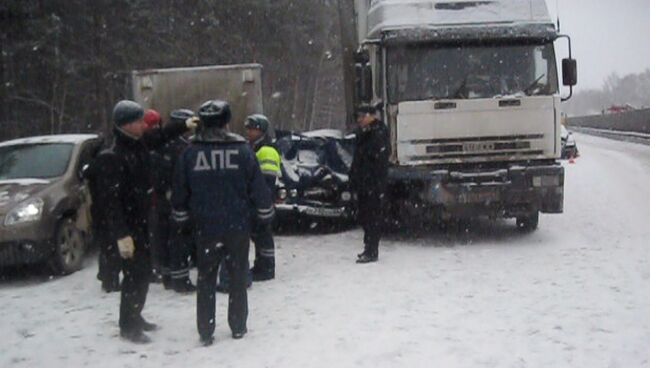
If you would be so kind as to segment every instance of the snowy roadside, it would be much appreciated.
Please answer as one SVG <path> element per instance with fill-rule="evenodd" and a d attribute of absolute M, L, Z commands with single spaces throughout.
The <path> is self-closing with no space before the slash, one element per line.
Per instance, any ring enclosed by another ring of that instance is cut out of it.
<path fill-rule="evenodd" d="M 382 245 L 379 263 L 361 266 L 353 264 L 363 236 L 359 230 L 327 235 L 283 236 L 278 238 L 278 279 L 253 286 L 250 292 L 249 334 L 242 340 L 232 340 L 226 323 L 226 297 L 218 295 L 216 344 L 209 348 L 200 347 L 195 325 L 195 296 L 179 296 L 152 285 L 144 316 L 163 327 L 153 335 L 154 343 L 137 347 L 118 339 L 117 318 L 118 294 L 103 295 L 95 278 L 96 263 L 71 276 L 41 283 L 16 281 L 0 282 L 0 330 L 5 333 L 0 344 L 0 367 L 82 367 L 295 367 L 390 367 L 650 367 L 650 250 L 647 245 L 650 237 L 650 147 L 576 134 L 581 156 L 574 165 L 567 165 L 565 215 L 542 216 L 539 230 L 530 236 L 517 233 L 512 222 L 480 222 L 465 242 L 435 232 L 410 236 L 391 235 Z"/>

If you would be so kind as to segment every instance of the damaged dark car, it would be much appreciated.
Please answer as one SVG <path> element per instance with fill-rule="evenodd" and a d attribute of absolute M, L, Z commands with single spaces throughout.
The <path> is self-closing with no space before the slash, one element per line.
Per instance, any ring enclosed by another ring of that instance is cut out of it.
<path fill-rule="evenodd" d="M 352 160 L 354 148 L 354 136 L 346 136 L 339 130 L 317 130 L 302 133 L 288 132 L 275 132 L 278 137 L 275 144 L 282 157 L 282 175 L 277 186 L 276 201 L 276 211 L 279 224 L 296 223 L 302 220 L 330 220 L 353 221 L 356 213 L 355 200 L 349 186 L 349 179 L 348 174 Z"/>

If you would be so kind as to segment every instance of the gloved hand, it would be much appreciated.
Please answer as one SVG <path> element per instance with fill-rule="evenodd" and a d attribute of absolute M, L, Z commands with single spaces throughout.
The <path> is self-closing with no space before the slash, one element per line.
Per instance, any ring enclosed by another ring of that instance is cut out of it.
<path fill-rule="evenodd" d="M 198 126 L 200 122 L 200 119 L 197 117 L 191 117 L 185 120 L 185 124 L 188 130 L 195 130 Z"/>
<path fill-rule="evenodd" d="M 117 243 L 120 255 L 123 259 L 129 259 L 133 258 L 134 253 L 135 249 L 134 239 L 130 236 L 128 236 L 121 239 L 117 240 Z"/>

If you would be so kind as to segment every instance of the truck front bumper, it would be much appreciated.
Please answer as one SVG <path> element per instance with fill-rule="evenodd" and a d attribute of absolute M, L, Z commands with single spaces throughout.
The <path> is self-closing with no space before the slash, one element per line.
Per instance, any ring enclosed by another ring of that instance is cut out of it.
<path fill-rule="evenodd" d="M 389 177 L 391 183 L 411 183 L 413 187 L 419 188 L 419 200 L 431 206 L 443 207 L 446 211 L 458 214 L 492 214 L 496 212 L 511 217 L 528 214 L 535 211 L 546 213 L 562 213 L 564 192 L 564 168 L 558 164 L 551 165 L 529 166 L 513 165 L 507 168 L 494 170 L 459 171 L 451 170 L 425 170 L 412 168 L 408 169 L 398 168 L 391 170 Z"/>

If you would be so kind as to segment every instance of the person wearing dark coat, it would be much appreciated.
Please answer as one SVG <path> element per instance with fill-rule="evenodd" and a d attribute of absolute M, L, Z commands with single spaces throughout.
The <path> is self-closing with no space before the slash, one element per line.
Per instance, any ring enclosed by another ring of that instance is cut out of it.
<path fill-rule="evenodd" d="M 150 231 L 153 254 L 157 259 L 154 263 L 159 269 L 164 287 L 182 293 L 192 292 L 196 290 L 189 277 L 189 266 L 188 259 L 192 250 L 192 238 L 175 227 L 175 223 L 171 219 L 171 203 L 172 183 L 174 168 L 179 156 L 189 144 L 189 140 L 183 136 L 179 136 L 168 141 L 159 148 L 151 150 L 150 157 L 151 175 L 154 193 L 155 203 L 153 211 L 153 221 Z M 163 126 L 160 115 L 154 110 L 149 109 L 145 113 L 145 121 L 154 128 Z M 181 112 L 182 122 L 193 115 L 192 111 L 186 110 L 178 110 L 174 112 Z M 171 119 L 176 120 L 180 118 L 172 114 Z"/>
<path fill-rule="evenodd" d="M 249 143 L 254 151 L 264 178 L 269 188 L 273 200 L 275 200 L 276 182 L 281 175 L 281 160 L 279 152 L 273 144 L 269 133 L 270 123 L 265 115 L 254 114 L 247 117 L 244 124 Z M 258 223 L 253 213 L 251 238 L 255 248 L 255 256 L 254 265 L 250 271 L 248 286 L 254 281 L 263 281 L 272 280 L 275 276 L 275 245 L 271 225 L 266 223 Z M 217 291 L 227 293 L 229 289 L 230 278 L 223 261 L 220 270 Z"/>
<path fill-rule="evenodd" d="M 352 190 L 356 193 L 358 201 L 358 220 L 364 230 L 364 251 L 358 255 L 357 263 L 369 263 L 378 261 L 378 248 L 382 229 L 384 204 L 387 184 L 390 149 L 389 133 L 385 123 L 378 119 L 376 109 L 369 105 L 361 105 L 357 111 L 357 121 L 359 126 L 356 132 L 356 142 L 353 160 L 350 171 L 350 183 Z"/>
<path fill-rule="evenodd" d="M 95 194 L 92 205 L 96 207 L 95 213 L 99 213 L 100 221 L 105 224 L 108 238 L 115 244 L 122 259 L 122 281 L 119 319 L 120 335 L 127 340 L 137 343 L 146 343 L 151 340 L 143 331 L 155 330 L 157 326 L 144 320 L 141 313 L 145 304 L 151 272 L 151 265 L 147 221 L 151 203 L 150 192 L 151 182 L 148 167 L 149 149 L 160 146 L 170 139 L 178 136 L 196 124 L 190 121 L 179 124 L 169 124 L 163 128 L 147 130 L 143 119 L 144 109 L 134 101 L 123 100 L 116 104 L 113 111 L 114 131 L 114 141 L 110 148 L 102 150 L 92 164 L 101 169 L 101 173 L 94 178 Z"/>
<path fill-rule="evenodd" d="M 198 270 L 197 293 L 197 327 L 202 345 L 212 345 L 215 326 L 215 297 L 217 276 L 220 262 L 224 259 L 231 279 L 229 288 L 228 321 L 234 339 L 243 338 L 247 331 L 248 303 L 246 284 L 248 273 L 249 238 L 252 227 L 250 216 L 254 209 L 259 222 L 270 223 L 274 215 L 274 208 L 269 189 L 265 182 L 255 155 L 244 138 L 226 131 L 226 126 L 231 118 L 230 106 L 224 101 L 212 100 L 204 103 L 198 111 L 201 127 L 191 144 L 183 153 L 176 165 L 172 195 L 173 217 L 177 223 L 191 225 L 197 244 L 197 266 Z"/>
<path fill-rule="evenodd" d="M 102 290 L 108 293 L 120 291 L 120 283 L 121 259 L 115 241 L 111 237 L 108 231 L 107 220 L 104 209 L 105 205 L 101 203 L 101 199 L 104 199 L 103 193 L 106 189 L 100 187 L 99 182 L 100 177 L 105 170 L 100 161 L 92 160 L 84 171 L 84 178 L 88 181 L 90 193 L 92 199 L 91 212 L 93 236 L 94 242 L 99 250 L 98 269 L 97 277 L 101 282 Z M 107 148 L 103 147 L 99 150 Z"/>

